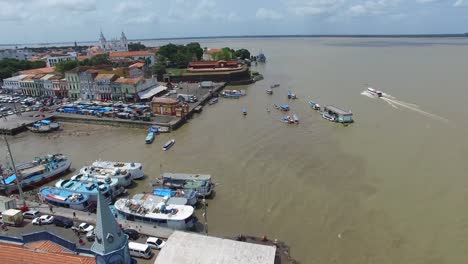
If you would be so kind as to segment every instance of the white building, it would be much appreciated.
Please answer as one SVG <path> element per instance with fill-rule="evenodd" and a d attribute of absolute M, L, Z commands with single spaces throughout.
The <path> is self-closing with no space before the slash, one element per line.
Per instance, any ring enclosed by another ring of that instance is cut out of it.
<path fill-rule="evenodd" d="M 9 59 L 27 60 L 31 58 L 35 55 L 32 51 L 25 49 L 6 49 L 4 50 L 0 50 L 0 60 L 2 59 L 11 58 Z"/>
<path fill-rule="evenodd" d="M 123 31 L 121 34 L 121 37 L 119 41 L 117 38 L 110 40 L 112 41 L 107 41 L 102 32 L 101 30 L 99 41 L 99 47 L 102 53 L 103 52 L 111 52 L 124 51 L 128 51 L 128 41 Z"/>
<path fill-rule="evenodd" d="M 64 61 L 77 60 L 77 53 L 75 52 L 68 52 L 67 54 L 63 55 L 57 55 L 53 54 L 48 56 L 47 57 L 46 61 L 47 67 L 53 67 L 58 63 Z"/>
<path fill-rule="evenodd" d="M 18 92 L 16 93 L 21 93 L 21 90 L 20 81 L 27 77 L 28 75 L 23 74 L 21 75 L 15 76 L 8 78 L 4 79 L 3 82 L 2 88 L 6 90 L 8 92 L 13 93 Z"/>
<path fill-rule="evenodd" d="M 48 96 L 54 96 L 54 90 L 52 80 L 55 75 L 53 74 L 47 74 L 40 79 L 43 83 L 43 95 Z"/>
<path fill-rule="evenodd" d="M 109 53 L 109 56 L 110 60 L 117 61 L 125 60 L 126 59 L 130 59 L 135 61 L 140 60 L 148 60 L 150 66 L 156 63 L 156 58 L 155 53 L 147 51 L 129 51 L 127 52 L 113 52 Z"/>

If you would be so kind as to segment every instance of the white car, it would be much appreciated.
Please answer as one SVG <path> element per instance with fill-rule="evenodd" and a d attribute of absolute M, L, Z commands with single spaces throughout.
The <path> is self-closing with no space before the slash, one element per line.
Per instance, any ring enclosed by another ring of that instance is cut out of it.
<path fill-rule="evenodd" d="M 50 215 L 43 215 L 41 216 L 36 218 L 32 220 L 32 222 L 34 225 L 45 224 L 51 224 L 53 221 L 54 217 Z"/>
<path fill-rule="evenodd" d="M 164 246 L 166 242 L 163 240 L 159 238 L 155 237 L 149 237 L 146 242 L 146 243 L 150 248 L 155 249 L 162 249 Z"/>
<path fill-rule="evenodd" d="M 87 223 L 81 223 L 79 226 L 80 231 L 86 233 L 94 230 L 94 226 Z"/>

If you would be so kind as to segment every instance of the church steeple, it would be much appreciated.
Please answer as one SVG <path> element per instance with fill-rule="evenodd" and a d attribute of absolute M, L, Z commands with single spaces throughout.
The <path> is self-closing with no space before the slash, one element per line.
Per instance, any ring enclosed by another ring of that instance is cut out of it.
<path fill-rule="evenodd" d="M 96 254 L 96 263 L 100 264 L 117 263 L 128 264 L 132 263 L 128 247 L 128 236 L 122 232 L 122 231 L 114 217 L 103 195 L 99 192 L 98 196 L 96 225 L 95 230 L 95 241 L 90 249 Z"/>
<path fill-rule="evenodd" d="M 100 32 L 99 45 L 101 49 L 105 49 L 106 47 L 107 42 L 103 34 L 102 29 Z"/>
<path fill-rule="evenodd" d="M 121 45 L 123 46 L 126 51 L 128 51 L 128 41 L 123 31 L 122 30 L 121 37 Z"/>

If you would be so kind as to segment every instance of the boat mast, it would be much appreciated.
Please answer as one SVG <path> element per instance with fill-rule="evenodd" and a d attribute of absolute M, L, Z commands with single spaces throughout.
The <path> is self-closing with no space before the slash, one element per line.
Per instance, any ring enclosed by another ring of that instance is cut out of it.
<path fill-rule="evenodd" d="M 204 223 L 204 231 L 205 235 L 208 235 L 208 224 L 207 213 L 207 209 L 205 195 L 203 195 L 202 204 L 203 202 L 203 207 L 204 213 L 203 211 Z"/>
<path fill-rule="evenodd" d="M 23 193 L 22 188 L 20 182 L 20 176 L 18 172 L 17 171 L 11 151 L 6 135 L 4 133 L 4 140 L 5 140 L 8 152 L 13 168 L 14 172 L 16 176 L 16 182 L 19 194 L 20 200 L 24 201 L 23 202 L 23 206 L 26 206 L 26 204 Z"/>

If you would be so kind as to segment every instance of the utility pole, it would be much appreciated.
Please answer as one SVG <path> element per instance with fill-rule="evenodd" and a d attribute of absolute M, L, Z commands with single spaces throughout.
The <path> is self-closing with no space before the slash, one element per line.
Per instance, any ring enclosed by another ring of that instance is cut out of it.
<path fill-rule="evenodd" d="M 4 140 L 5 140 L 9 155 L 9 157 L 10 157 L 14 172 L 16 176 L 16 182 L 19 194 L 20 199 L 23 201 L 23 206 L 26 206 L 26 201 L 25 201 L 21 185 L 20 183 L 21 177 L 17 171 L 11 151 L 6 135 L 4 133 Z"/>

